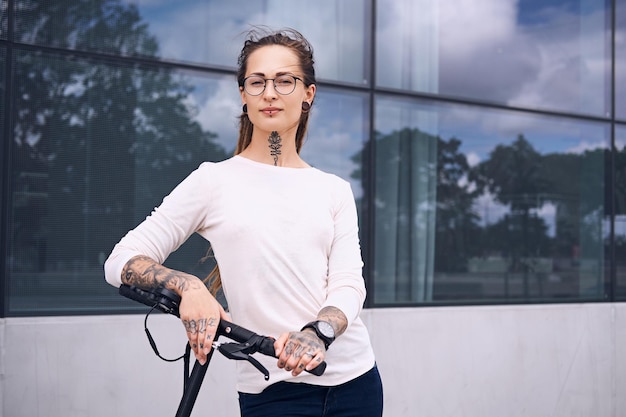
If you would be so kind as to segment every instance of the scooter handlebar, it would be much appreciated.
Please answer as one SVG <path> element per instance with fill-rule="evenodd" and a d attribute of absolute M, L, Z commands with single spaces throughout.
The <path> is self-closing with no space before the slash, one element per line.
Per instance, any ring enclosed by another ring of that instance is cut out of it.
<path fill-rule="evenodd" d="M 180 296 L 174 292 L 163 288 L 154 291 L 146 290 L 133 286 L 122 284 L 119 289 L 119 293 L 128 298 L 164 312 L 179 317 L 179 312 Z M 245 328 L 225 320 L 220 320 L 218 328 L 217 336 L 223 336 L 243 344 L 249 344 L 248 353 L 253 353 L 257 352 L 272 357 L 277 358 L 274 347 L 274 338 L 259 335 Z M 322 362 L 315 368 L 307 372 L 319 376 L 324 373 L 327 365 L 326 362 Z"/>

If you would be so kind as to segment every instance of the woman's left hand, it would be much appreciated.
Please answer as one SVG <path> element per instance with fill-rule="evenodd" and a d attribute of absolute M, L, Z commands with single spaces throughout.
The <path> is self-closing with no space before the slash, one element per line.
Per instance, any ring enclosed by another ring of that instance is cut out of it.
<path fill-rule="evenodd" d="M 278 359 L 277 366 L 291 372 L 293 376 L 296 376 L 306 369 L 308 371 L 312 370 L 325 360 L 326 351 L 323 343 L 312 330 L 307 329 L 303 331 L 291 332 L 282 334 L 274 343 L 275 352 Z"/>

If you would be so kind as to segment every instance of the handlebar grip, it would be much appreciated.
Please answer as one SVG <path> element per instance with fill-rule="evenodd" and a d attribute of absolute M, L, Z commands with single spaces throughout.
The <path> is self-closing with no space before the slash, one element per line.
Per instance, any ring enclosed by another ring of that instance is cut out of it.
<path fill-rule="evenodd" d="M 259 345 L 260 347 L 258 351 L 268 356 L 277 357 L 275 354 L 274 343 L 274 338 L 259 336 L 263 339 Z M 311 370 L 307 370 L 307 372 L 317 376 L 321 376 L 325 371 L 327 365 L 326 362 L 322 362 L 315 368 Z"/>
<path fill-rule="evenodd" d="M 325 372 L 327 365 L 328 364 L 324 361 L 325 362 L 321 362 L 318 366 L 311 370 L 307 370 L 307 372 L 317 376 L 321 376 Z"/>
<path fill-rule="evenodd" d="M 234 324 L 225 320 L 221 320 L 218 327 L 218 335 L 222 335 L 241 343 L 254 341 L 254 342 L 258 348 L 258 352 L 271 357 L 276 357 L 274 346 L 274 339 L 269 337 L 259 335 L 240 326 Z M 315 368 L 307 372 L 320 377 L 325 371 L 327 365 L 326 362 L 322 362 Z"/>

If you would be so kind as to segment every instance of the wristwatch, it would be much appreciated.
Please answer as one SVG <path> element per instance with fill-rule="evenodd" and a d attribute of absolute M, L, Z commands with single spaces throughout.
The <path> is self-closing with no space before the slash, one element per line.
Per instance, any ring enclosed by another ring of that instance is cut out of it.
<path fill-rule="evenodd" d="M 320 320 L 307 323 L 301 330 L 310 329 L 314 330 L 316 334 L 323 342 L 327 351 L 330 345 L 335 339 L 335 334 L 334 329 L 330 323 Z"/>

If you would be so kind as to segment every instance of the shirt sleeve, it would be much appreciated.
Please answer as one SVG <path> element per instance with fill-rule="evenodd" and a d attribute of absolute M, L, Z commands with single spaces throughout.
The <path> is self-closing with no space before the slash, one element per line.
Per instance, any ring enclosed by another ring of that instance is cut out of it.
<path fill-rule="evenodd" d="M 343 185 L 334 217 L 334 237 L 329 258 L 328 285 L 328 296 L 322 307 L 331 306 L 338 308 L 345 314 L 349 325 L 358 317 L 363 307 L 366 295 L 366 291 L 362 272 L 363 264 L 358 233 L 358 217 L 354 197 L 349 183 L 342 181 Z"/>
<path fill-rule="evenodd" d="M 115 246 L 104 265 L 105 277 L 106 281 L 112 285 L 118 287 L 122 284 L 121 277 L 123 268 L 132 257 L 139 255 L 147 256 L 159 263 L 163 263 L 169 255 L 177 249 L 195 232 L 201 228 L 205 220 L 209 198 L 206 185 L 207 170 L 211 163 L 203 163 L 200 167 L 183 180 L 144 221 L 124 236 Z"/>

